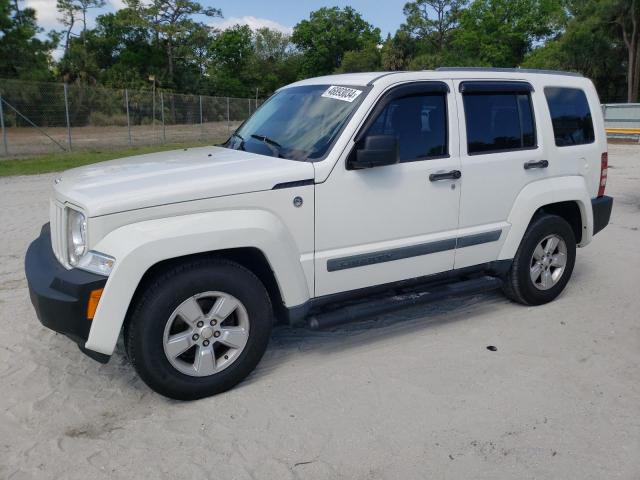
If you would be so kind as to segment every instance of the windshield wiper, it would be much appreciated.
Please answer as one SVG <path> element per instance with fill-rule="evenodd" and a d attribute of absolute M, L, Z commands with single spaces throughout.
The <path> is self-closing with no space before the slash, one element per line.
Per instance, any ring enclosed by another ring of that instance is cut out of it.
<path fill-rule="evenodd" d="M 256 134 L 252 134 L 251 137 L 255 139 L 259 140 L 269 147 L 273 147 L 275 148 L 270 148 L 275 156 L 281 158 L 280 150 L 282 149 L 282 146 L 276 141 L 272 139 L 265 135 Z"/>
<path fill-rule="evenodd" d="M 252 134 L 251 137 L 272 145 L 280 149 L 282 148 L 282 147 L 279 143 L 272 139 L 267 136 L 258 134 Z"/>

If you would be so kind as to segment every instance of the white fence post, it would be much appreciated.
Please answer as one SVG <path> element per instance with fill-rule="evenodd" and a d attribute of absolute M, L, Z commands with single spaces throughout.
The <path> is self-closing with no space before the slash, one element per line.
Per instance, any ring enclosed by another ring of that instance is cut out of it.
<path fill-rule="evenodd" d="M 66 83 L 63 84 L 64 91 L 65 111 L 66 115 L 66 119 L 68 138 L 68 147 L 69 151 L 72 151 L 72 143 L 71 130 L 69 113 L 68 92 L 68 87 Z"/>
<path fill-rule="evenodd" d="M 1 94 L 0 97 L 0 126 L 2 131 L 2 135 L 4 148 L 4 152 L 5 156 L 8 156 L 8 149 L 6 133 L 4 118 L 3 101 Z"/>

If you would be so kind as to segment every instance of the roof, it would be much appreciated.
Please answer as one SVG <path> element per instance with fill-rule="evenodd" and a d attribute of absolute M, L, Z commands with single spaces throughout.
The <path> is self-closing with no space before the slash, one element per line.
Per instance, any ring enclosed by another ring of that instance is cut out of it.
<path fill-rule="evenodd" d="M 581 79 L 585 78 L 579 73 L 550 70 L 507 68 L 463 67 L 442 67 L 435 70 L 371 72 L 329 75 L 311 78 L 299 81 L 284 87 L 311 85 L 340 85 L 369 86 L 380 83 L 393 83 L 397 81 L 412 80 L 462 79 L 471 77 L 479 79 L 523 79 L 531 74 L 557 77 L 562 76 L 568 78 Z"/>
<path fill-rule="evenodd" d="M 561 75 L 579 77 L 583 77 L 582 73 L 554 70 L 518 68 L 506 68 L 484 67 L 440 67 L 435 70 L 437 71 L 448 72 L 486 72 L 509 73 L 527 73 L 553 75 Z"/>

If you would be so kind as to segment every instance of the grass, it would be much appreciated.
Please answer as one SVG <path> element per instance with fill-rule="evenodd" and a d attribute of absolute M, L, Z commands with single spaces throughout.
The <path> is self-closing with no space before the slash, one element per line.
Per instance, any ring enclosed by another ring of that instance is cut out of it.
<path fill-rule="evenodd" d="M 93 163 L 130 156 L 206 145 L 202 143 L 177 144 L 170 144 L 133 147 L 115 150 L 100 150 L 47 154 L 26 158 L 0 160 L 0 177 L 19 175 L 29 175 L 60 171 Z M 207 146 L 218 142 L 208 142 Z"/>

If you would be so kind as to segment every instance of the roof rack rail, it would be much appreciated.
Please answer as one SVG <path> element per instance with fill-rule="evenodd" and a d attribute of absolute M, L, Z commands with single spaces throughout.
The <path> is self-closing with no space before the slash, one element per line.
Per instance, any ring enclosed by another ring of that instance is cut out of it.
<path fill-rule="evenodd" d="M 471 72 L 491 72 L 514 73 L 528 73 L 541 74 L 558 75 L 578 77 L 583 77 L 581 73 L 553 70 L 518 68 L 505 68 L 483 67 L 438 67 L 435 71 L 464 72 L 468 71 Z"/>

